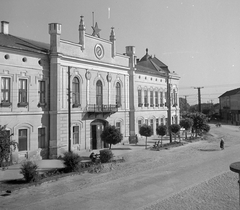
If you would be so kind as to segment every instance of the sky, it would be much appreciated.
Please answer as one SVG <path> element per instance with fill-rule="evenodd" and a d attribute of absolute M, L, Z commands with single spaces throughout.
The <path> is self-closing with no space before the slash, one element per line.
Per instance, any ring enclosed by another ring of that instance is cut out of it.
<path fill-rule="evenodd" d="M 174 71 L 180 76 L 179 89 L 179 93 L 180 97 L 186 98 L 190 105 L 198 104 L 198 91 L 196 88 L 201 87 L 201 103 L 219 103 L 218 97 L 225 92 L 240 87 L 240 0 L 0 0 L 0 21 L 6 21 L 10 22 L 9 31 L 10 34 L 42 42 L 49 43 L 48 23 L 62 23 L 62 29 L 61 39 L 78 42 L 78 28 L 80 20 L 80 15 L 84 16 L 84 20 L 86 27 L 86 33 L 92 34 L 92 28 L 93 22 L 97 22 L 100 29 L 100 34 L 101 38 L 109 40 L 111 27 L 115 27 L 115 31 L 117 46 L 117 53 L 125 53 L 125 46 L 135 46 L 137 59 L 144 56 L 148 47 L 148 54 L 155 56 L 160 60 L 167 65 L 170 71 Z"/>

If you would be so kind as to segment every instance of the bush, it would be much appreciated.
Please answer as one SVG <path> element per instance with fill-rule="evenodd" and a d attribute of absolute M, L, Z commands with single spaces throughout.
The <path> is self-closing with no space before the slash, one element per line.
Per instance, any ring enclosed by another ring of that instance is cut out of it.
<path fill-rule="evenodd" d="M 106 163 L 110 161 L 113 157 L 113 155 L 112 151 L 108 149 L 103 149 L 105 150 L 100 150 L 100 159 L 101 163 Z"/>
<path fill-rule="evenodd" d="M 23 174 L 24 178 L 27 181 L 25 182 L 30 182 L 37 181 L 39 176 L 38 171 L 37 172 L 38 166 L 34 162 L 30 161 L 27 161 L 23 163 L 20 169 L 20 173 Z"/>
<path fill-rule="evenodd" d="M 64 155 L 63 160 L 65 167 L 66 165 L 67 170 L 72 171 L 77 171 L 79 169 L 80 165 L 81 157 L 79 155 L 72 152 L 65 152 Z"/>
<path fill-rule="evenodd" d="M 203 124 L 202 127 L 201 127 L 203 132 L 208 133 L 210 129 L 210 126 L 207 124 Z"/>

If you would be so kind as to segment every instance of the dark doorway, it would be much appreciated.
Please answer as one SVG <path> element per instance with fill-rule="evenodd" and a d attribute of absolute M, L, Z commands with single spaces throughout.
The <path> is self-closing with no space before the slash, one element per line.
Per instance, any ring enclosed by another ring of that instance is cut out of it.
<path fill-rule="evenodd" d="M 108 123 L 107 121 L 101 120 L 94 120 L 91 124 L 91 149 L 93 150 L 97 149 L 106 148 L 108 147 L 108 144 L 107 144 L 101 140 L 101 134 L 104 129 L 104 128 Z"/>

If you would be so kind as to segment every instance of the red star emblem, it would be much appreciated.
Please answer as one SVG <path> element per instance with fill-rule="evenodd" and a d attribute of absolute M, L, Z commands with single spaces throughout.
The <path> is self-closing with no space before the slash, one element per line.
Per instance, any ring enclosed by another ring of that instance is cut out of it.
<path fill-rule="evenodd" d="M 98 25 L 96 21 L 95 26 L 95 27 L 92 26 L 93 31 L 92 36 L 98 36 L 98 38 L 100 38 L 100 34 L 98 33 L 102 30 L 98 28 Z"/>

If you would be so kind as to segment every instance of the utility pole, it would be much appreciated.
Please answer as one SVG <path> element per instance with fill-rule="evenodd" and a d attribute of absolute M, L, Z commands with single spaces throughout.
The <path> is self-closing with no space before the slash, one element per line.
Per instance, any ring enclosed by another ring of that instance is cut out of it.
<path fill-rule="evenodd" d="M 68 145 L 68 152 L 71 152 L 71 97 L 70 93 L 71 95 L 70 86 L 70 66 L 68 66 L 68 140 L 69 138 Z"/>
<path fill-rule="evenodd" d="M 198 111 L 201 112 L 201 91 L 200 90 L 205 87 L 194 87 L 194 89 L 198 89 Z"/>
<path fill-rule="evenodd" d="M 185 95 L 185 110 L 187 113 L 187 96 L 189 95 Z"/>
<path fill-rule="evenodd" d="M 171 122 L 171 91 L 169 81 L 169 73 L 167 73 L 167 99 L 168 115 L 168 129 L 170 141 L 171 144 L 172 142 L 172 137 L 170 128 Z"/>

